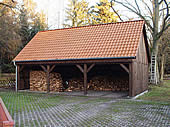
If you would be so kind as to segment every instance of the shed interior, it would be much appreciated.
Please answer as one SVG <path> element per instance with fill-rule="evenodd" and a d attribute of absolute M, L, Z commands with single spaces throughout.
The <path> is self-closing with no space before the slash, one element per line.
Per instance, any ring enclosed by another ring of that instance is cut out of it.
<path fill-rule="evenodd" d="M 129 74 L 119 65 L 121 64 L 96 64 L 87 74 L 87 90 L 100 91 L 126 91 L 126 93 L 129 89 Z M 75 65 L 57 65 L 50 74 L 50 91 L 56 92 L 73 91 L 84 91 L 83 74 Z M 47 91 L 46 74 L 40 66 L 41 65 L 24 65 L 23 69 L 20 73 L 20 80 L 21 84 L 18 89 L 22 90 L 26 89 L 30 89 L 32 91 Z M 124 64 L 127 68 L 128 68 L 128 64 Z M 87 65 L 88 68 L 91 65 Z"/>

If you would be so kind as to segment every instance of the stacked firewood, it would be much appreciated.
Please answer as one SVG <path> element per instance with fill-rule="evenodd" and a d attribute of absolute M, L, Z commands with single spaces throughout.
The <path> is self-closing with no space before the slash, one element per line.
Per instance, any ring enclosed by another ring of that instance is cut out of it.
<path fill-rule="evenodd" d="M 95 76 L 97 77 L 93 77 L 89 82 L 87 86 L 88 90 L 103 91 L 127 91 L 129 87 L 128 86 L 128 79 L 118 79 L 113 77 L 105 76 Z M 76 78 L 72 78 L 74 79 L 69 80 L 68 87 L 65 91 L 79 91 L 84 90 L 84 88 L 83 79 Z"/>
<path fill-rule="evenodd" d="M 30 74 L 30 90 L 35 91 L 47 91 L 46 75 L 47 74 L 43 71 L 31 71 Z M 61 75 L 58 73 L 52 72 L 54 73 L 50 73 L 50 91 L 57 92 L 63 91 L 62 90 L 63 88 Z"/>
<path fill-rule="evenodd" d="M 88 83 L 88 89 L 90 90 L 94 90 L 99 91 L 97 90 L 106 91 L 127 91 L 128 89 L 128 80 L 126 79 L 114 79 L 113 77 L 101 76 L 95 76 L 97 77 L 93 77 L 90 81 L 90 83 Z"/>
<path fill-rule="evenodd" d="M 82 79 L 74 78 L 72 79 L 70 79 L 68 83 L 68 88 L 64 91 L 76 91 L 83 90 L 84 89 L 83 85 L 84 87 L 83 82 L 83 80 Z"/>

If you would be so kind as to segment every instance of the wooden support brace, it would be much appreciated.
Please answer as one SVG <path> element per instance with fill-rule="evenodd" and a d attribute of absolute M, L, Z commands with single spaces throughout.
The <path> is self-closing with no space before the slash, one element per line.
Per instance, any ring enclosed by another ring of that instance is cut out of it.
<path fill-rule="evenodd" d="M 123 64 L 120 64 L 121 67 L 128 73 L 129 73 L 129 69 Z"/>
<path fill-rule="evenodd" d="M 21 65 L 20 69 L 20 73 L 24 68 L 24 65 Z"/>
<path fill-rule="evenodd" d="M 55 67 L 55 66 L 54 64 L 51 68 L 50 65 L 47 65 L 47 69 L 45 66 L 41 65 L 40 65 L 42 69 L 46 72 L 46 76 L 47 88 L 47 93 L 51 92 L 50 91 L 50 73 Z"/>
<path fill-rule="evenodd" d="M 78 67 L 83 74 L 84 72 L 83 68 L 79 65 L 75 65 L 77 66 L 77 69 Z"/>
<path fill-rule="evenodd" d="M 46 72 L 47 72 L 47 69 L 44 67 L 46 66 L 40 65 L 42 69 Z"/>
<path fill-rule="evenodd" d="M 90 66 L 87 70 L 87 74 L 95 65 L 96 64 L 94 64 L 90 65 Z M 76 68 L 79 68 L 82 73 L 84 73 L 84 69 L 79 65 L 75 65 L 78 67 Z"/>
<path fill-rule="evenodd" d="M 94 64 L 90 65 L 89 69 L 88 67 L 87 69 L 87 64 L 84 64 L 84 68 L 83 69 L 80 65 L 76 65 L 77 67 L 77 69 L 78 67 L 83 74 L 84 76 L 84 95 L 88 94 L 87 93 L 87 73 L 96 65 Z"/>
<path fill-rule="evenodd" d="M 95 65 L 96 64 L 94 64 L 90 65 L 90 66 L 87 70 L 87 74 Z"/>
<path fill-rule="evenodd" d="M 56 65 L 54 65 L 50 68 L 50 72 L 52 72 Z"/>

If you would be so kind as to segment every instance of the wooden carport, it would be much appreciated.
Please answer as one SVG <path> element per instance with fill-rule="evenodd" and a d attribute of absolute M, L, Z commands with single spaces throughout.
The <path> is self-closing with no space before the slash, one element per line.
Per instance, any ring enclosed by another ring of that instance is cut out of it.
<path fill-rule="evenodd" d="M 66 29 L 61 29 L 53 31 L 39 32 L 28 44 L 18 55 L 14 60 L 13 60 L 16 66 L 16 75 L 17 81 L 16 86 L 16 90 L 19 90 L 21 86 L 20 79 L 20 73 L 25 66 L 34 65 L 38 65 L 46 72 L 47 92 L 50 92 L 50 85 L 49 76 L 51 71 L 58 65 L 65 64 L 71 64 L 75 66 L 83 73 L 84 79 L 84 94 L 87 94 L 87 81 L 88 73 L 95 65 L 100 64 L 119 64 L 129 75 L 129 96 L 134 96 L 146 90 L 148 83 L 148 65 L 149 53 L 144 24 L 144 21 L 134 21 L 130 22 L 115 23 L 100 25 L 81 27 Z M 48 36 L 55 35 L 55 40 L 57 37 L 60 41 L 56 43 L 53 38 L 51 41 Z M 92 36 L 92 35 L 88 33 L 95 30 L 97 33 Z M 65 35 L 66 40 L 64 40 L 59 36 Z M 43 47 L 39 42 L 46 42 Z M 49 48 L 52 48 L 52 52 L 53 53 L 49 54 Z M 89 46 L 84 45 L 85 41 L 86 43 L 90 43 Z M 96 38 L 90 42 L 89 38 Z M 115 33 L 110 33 L 114 31 L 114 30 L 119 32 Z M 107 29 L 102 34 L 103 29 Z M 46 39 L 42 40 L 42 35 Z M 89 41 L 86 42 L 84 38 L 85 38 Z M 77 43 L 74 45 L 69 43 Z M 124 65 L 128 63 L 128 67 Z M 129 30 L 125 29 L 129 27 Z M 52 41 L 53 40 L 54 42 L 51 44 Z M 39 55 L 42 53 L 41 57 Z M 53 48 L 55 46 L 57 48 Z M 56 53 L 54 56 L 54 52 Z M 82 38 L 76 38 L 81 37 Z"/>

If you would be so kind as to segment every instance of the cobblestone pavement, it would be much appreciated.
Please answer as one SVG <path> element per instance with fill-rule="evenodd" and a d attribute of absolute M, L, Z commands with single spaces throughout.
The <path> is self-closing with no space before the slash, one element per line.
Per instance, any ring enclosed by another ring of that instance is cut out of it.
<path fill-rule="evenodd" d="M 0 95 L 15 122 L 15 127 L 43 127 L 41 126 L 48 127 L 170 127 L 170 105 L 166 104 L 132 100 L 125 99 L 121 100 L 116 100 L 112 98 L 92 97 L 88 97 L 58 96 L 54 94 L 25 93 L 5 92 L 0 91 Z"/>

